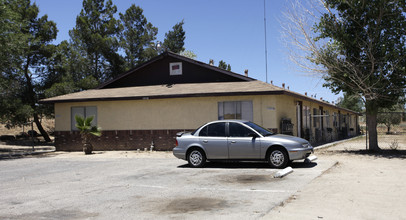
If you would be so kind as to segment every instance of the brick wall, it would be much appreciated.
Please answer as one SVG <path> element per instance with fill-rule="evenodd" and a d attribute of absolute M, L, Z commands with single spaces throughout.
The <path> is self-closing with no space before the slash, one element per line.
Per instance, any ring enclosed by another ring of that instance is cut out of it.
<path fill-rule="evenodd" d="M 175 146 L 175 141 L 176 133 L 183 131 L 184 130 L 118 130 L 116 131 L 103 131 L 101 137 L 92 137 L 91 142 L 95 151 L 102 150 L 134 150 L 148 148 L 148 151 L 153 141 L 154 146 L 154 150 L 158 150 L 162 151 L 167 150 L 172 150 Z M 78 131 L 55 131 L 55 146 L 57 151 L 82 151 L 82 141 Z"/>

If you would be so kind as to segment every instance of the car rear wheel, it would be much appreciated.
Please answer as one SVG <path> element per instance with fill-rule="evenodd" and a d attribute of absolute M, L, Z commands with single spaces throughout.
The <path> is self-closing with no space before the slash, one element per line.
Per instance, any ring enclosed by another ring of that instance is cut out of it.
<path fill-rule="evenodd" d="M 289 161 L 288 155 L 287 154 L 285 150 L 278 148 L 276 148 L 271 150 L 268 156 L 268 163 L 269 163 L 271 167 L 280 169 L 286 167 Z"/>
<path fill-rule="evenodd" d="M 203 167 L 206 162 L 206 157 L 204 153 L 201 149 L 193 149 L 188 155 L 188 162 L 191 167 L 200 168 L 198 167 Z"/>

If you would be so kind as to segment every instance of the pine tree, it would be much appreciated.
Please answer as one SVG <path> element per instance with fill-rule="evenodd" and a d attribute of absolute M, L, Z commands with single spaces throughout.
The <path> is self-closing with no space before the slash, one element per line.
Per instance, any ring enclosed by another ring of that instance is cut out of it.
<path fill-rule="evenodd" d="M 184 42 L 186 37 L 183 28 L 184 21 L 182 19 L 182 21 L 173 26 L 173 30 L 170 31 L 165 34 L 165 39 L 163 43 L 163 47 L 167 50 L 176 53 L 180 53 L 185 50 L 184 46 Z"/>
<path fill-rule="evenodd" d="M 111 0 L 83 0 L 83 7 L 76 19 L 76 26 L 69 32 L 73 46 L 85 59 L 80 72 L 88 74 L 82 77 L 92 78 L 102 82 L 112 78 L 122 73 L 123 69 L 124 60 L 118 53 L 119 45 L 118 34 L 120 33 L 121 27 L 120 22 L 114 16 L 117 11 L 116 7 Z"/>
<path fill-rule="evenodd" d="M 124 29 L 120 36 L 120 46 L 124 49 L 126 56 L 125 58 L 126 62 L 127 69 L 135 68 L 135 66 L 148 60 L 158 53 L 151 53 L 151 45 L 156 38 L 157 32 L 158 34 L 158 29 L 148 22 L 146 18 L 143 14 L 143 9 L 133 4 L 126 10 L 125 14 L 120 13 L 120 17 L 121 23 Z"/>
<path fill-rule="evenodd" d="M 220 59 L 218 67 L 224 69 L 228 71 L 231 71 L 231 65 L 226 63 L 225 61 L 221 60 Z"/>

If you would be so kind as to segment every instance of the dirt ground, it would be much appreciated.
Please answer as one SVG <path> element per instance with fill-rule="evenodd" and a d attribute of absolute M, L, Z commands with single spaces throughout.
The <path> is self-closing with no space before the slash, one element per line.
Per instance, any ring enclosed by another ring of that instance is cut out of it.
<path fill-rule="evenodd" d="M 355 140 L 339 144 L 329 148 L 317 150 L 315 153 L 319 158 L 329 159 L 338 161 L 338 165 L 332 168 L 316 179 L 299 192 L 286 201 L 280 206 L 274 209 L 263 218 L 266 219 L 406 219 L 406 213 L 405 209 L 406 199 L 406 136 L 385 135 L 379 138 L 380 147 L 387 150 L 380 154 L 370 154 L 365 151 L 365 138 L 359 138 Z M 395 141 L 398 145 L 397 150 L 389 150 Z"/>

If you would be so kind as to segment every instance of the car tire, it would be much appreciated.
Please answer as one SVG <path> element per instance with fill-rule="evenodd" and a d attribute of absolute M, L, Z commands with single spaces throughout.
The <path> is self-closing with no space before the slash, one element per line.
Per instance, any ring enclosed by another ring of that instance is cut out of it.
<path fill-rule="evenodd" d="M 288 155 L 284 149 L 277 147 L 279 148 L 275 148 L 271 149 L 268 155 L 268 161 L 269 165 L 273 168 L 282 169 L 286 167 L 289 161 Z"/>
<path fill-rule="evenodd" d="M 189 165 L 194 168 L 199 168 L 204 166 L 206 162 L 206 157 L 204 152 L 202 151 L 204 150 L 198 149 L 197 148 L 190 151 L 187 157 Z"/>

